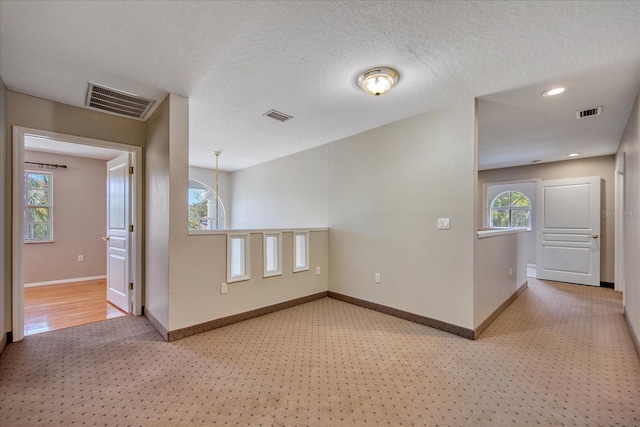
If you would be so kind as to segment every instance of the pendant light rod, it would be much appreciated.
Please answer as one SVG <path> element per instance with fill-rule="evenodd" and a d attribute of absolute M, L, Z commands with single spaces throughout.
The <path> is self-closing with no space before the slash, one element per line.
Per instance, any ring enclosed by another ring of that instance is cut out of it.
<path fill-rule="evenodd" d="M 215 151 L 214 153 L 216 157 L 215 181 L 216 210 L 215 211 L 215 230 L 219 229 L 218 223 L 219 201 L 219 166 L 218 162 L 221 151 Z"/>

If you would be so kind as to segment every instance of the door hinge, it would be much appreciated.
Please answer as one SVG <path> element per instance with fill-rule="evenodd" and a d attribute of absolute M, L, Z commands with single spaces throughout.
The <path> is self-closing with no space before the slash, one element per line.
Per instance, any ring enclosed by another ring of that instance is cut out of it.
<path fill-rule="evenodd" d="M 134 174 L 134 168 L 135 167 L 131 166 L 129 168 L 129 174 Z"/>
<path fill-rule="evenodd" d="M 132 282 L 127 286 L 129 286 L 129 290 L 133 290 L 133 283 Z"/>
<path fill-rule="evenodd" d="M 133 232 L 134 230 L 134 225 L 129 225 L 129 232 Z"/>

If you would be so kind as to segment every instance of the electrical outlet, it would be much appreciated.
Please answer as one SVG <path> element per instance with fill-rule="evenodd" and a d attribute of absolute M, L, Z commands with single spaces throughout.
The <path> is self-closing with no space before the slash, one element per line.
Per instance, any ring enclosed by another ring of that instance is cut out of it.
<path fill-rule="evenodd" d="M 316 275 L 320 275 L 321 273 L 321 269 L 318 265 L 316 268 Z"/>
<path fill-rule="evenodd" d="M 374 275 L 374 279 L 375 283 L 380 284 L 381 282 L 381 275 L 379 273 L 375 273 Z"/>
<path fill-rule="evenodd" d="M 78 255 L 78 262 L 84 262 L 84 255 Z"/>
<path fill-rule="evenodd" d="M 220 293 L 222 294 L 226 294 L 228 290 L 228 286 L 227 283 L 221 283 L 220 289 Z"/>
<path fill-rule="evenodd" d="M 513 273 L 513 271 L 511 267 L 509 270 L 509 276 L 512 277 Z"/>

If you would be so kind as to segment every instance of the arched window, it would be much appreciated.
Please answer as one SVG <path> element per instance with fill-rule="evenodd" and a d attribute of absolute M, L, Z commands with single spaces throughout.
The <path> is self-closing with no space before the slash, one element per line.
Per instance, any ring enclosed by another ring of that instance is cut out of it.
<path fill-rule="evenodd" d="M 491 228 L 521 227 L 526 227 L 531 230 L 531 215 L 532 207 L 529 198 L 523 193 L 515 191 L 506 191 L 497 195 L 490 204 L 490 208 Z"/>
<path fill-rule="evenodd" d="M 188 196 L 188 230 L 203 230 L 226 229 L 226 219 L 224 207 L 219 197 L 217 198 L 218 206 L 217 225 L 216 222 L 216 194 L 210 187 L 196 180 L 189 179 Z"/>

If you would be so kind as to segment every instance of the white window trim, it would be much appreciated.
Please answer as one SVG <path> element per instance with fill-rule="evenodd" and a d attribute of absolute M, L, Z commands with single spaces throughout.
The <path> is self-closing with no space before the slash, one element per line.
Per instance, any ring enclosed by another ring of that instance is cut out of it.
<path fill-rule="evenodd" d="M 263 277 L 270 277 L 282 275 L 282 232 L 270 232 L 263 234 Z M 275 237 L 277 240 L 277 251 L 278 261 L 277 270 L 267 271 L 268 258 L 267 253 L 268 247 L 267 243 L 268 237 Z"/>
<path fill-rule="evenodd" d="M 49 203 L 45 206 L 49 208 L 48 224 L 49 228 L 49 238 L 45 239 L 28 239 L 26 233 L 28 223 L 25 219 L 23 226 L 23 239 L 25 244 L 54 243 L 53 211 L 54 199 L 53 187 L 54 181 L 54 176 L 53 172 L 47 172 L 25 169 L 23 172 L 23 215 L 28 207 L 38 207 L 40 206 L 26 204 L 26 195 L 27 191 L 26 184 L 26 179 L 25 175 L 28 173 L 50 175 L 49 188 Z"/>
<path fill-rule="evenodd" d="M 250 280 L 250 236 L 247 232 L 246 234 L 227 234 L 227 283 L 231 283 Z M 243 238 L 244 240 L 244 275 L 231 277 L 231 245 L 232 239 Z"/>
<path fill-rule="evenodd" d="M 293 273 L 297 272 L 308 271 L 309 269 L 309 231 L 298 231 L 293 233 Z M 305 236 L 305 265 L 298 267 L 296 264 L 297 259 L 296 255 L 297 251 L 297 241 L 296 236 L 303 235 Z"/>

